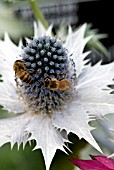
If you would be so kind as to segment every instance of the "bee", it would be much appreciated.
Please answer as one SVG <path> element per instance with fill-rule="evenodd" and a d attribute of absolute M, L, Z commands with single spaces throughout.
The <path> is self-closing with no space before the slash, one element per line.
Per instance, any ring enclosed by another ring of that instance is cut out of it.
<path fill-rule="evenodd" d="M 59 90 L 63 91 L 69 88 L 69 80 L 67 79 L 58 80 L 55 78 L 46 78 L 44 82 L 44 86 L 50 89 L 51 90 Z"/>
<path fill-rule="evenodd" d="M 13 68 L 15 72 L 16 80 L 17 83 L 17 77 L 21 80 L 26 83 L 30 83 L 28 84 L 33 83 L 33 79 L 29 73 L 28 74 L 27 69 L 23 61 L 21 60 L 16 60 L 14 63 Z"/>

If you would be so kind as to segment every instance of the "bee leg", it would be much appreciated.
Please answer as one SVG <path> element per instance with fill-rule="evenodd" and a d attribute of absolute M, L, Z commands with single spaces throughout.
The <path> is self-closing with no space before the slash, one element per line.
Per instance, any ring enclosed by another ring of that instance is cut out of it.
<path fill-rule="evenodd" d="M 15 74 L 15 79 L 14 79 L 16 83 L 16 86 L 18 86 L 18 82 L 17 77 Z"/>

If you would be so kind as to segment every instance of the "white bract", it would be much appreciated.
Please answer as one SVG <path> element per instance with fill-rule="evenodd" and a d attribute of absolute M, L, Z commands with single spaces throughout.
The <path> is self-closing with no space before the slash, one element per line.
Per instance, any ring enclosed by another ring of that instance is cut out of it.
<path fill-rule="evenodd" d="M 20 58 L 22 51 L 21 47 L 22 43 L 20 42 L 18 47 L 14 44 L 6 33 L 4 41 L 0 41 L 0 73 L 2 77 L 3 82 L 0 83 L 0 104 L 3 105 L 6 110 L 17 113 L 13 117 L 2 119 L 0 121 L 0 146 L 10 141 L 12 148 L 15 143 L 17 143 L 19 147 L 22 142 L 24 146 L 28 141 L 35 140 L 36 142 L 35 150 L 41 148 L 44 157 L 46 168 L 46 170 L 49 170 L 52 160 L 55 154 L 57 149 L 59 149 L 66 152 L 64 148 L 67 147 L 64 142 L 70 142 L 66 136 L 71 132 L 77 135 L 80 139 L 83 138 L 94 147 L 98 150 L 101 151 L 98 145 L 92 136 L 90 132 L 93 128 L 88 125 L 88 122 L 94 119 L 97 117 L 105 115 L 105 114 L 114 112 L 114 101 L 112 93 L 110 95 L 111 89 L 106 86 L 112 84 L 112 80 L 114 76 L 114 63 L 106 65 L 101 65 L 99 63 L 92 67 L 89 65 L 84 66 L 84 59 L 90 52 L 82 53 L 86 43 L 89 41 L 90 37 L 84 38 L 86 28 L 86 24 L 84 24 L 74 33 L 69 27 L 69 32 L 66 41 L 63 45 L 65 50 L 67 48 L 68 56 L 75 63 L 76 73 L 76 82 L 73 88 L 73 97 L 71 96 L 72 100 L 67 100 L 63 105 L 62 109 L 55 110 L 56 102 L 59 102 L 59 98 L 54 97 L 54 109 L 52 109 L 52 114 L 44 113 L 38 108 L 40 108 L 40 99 L 33 97 L 34 101 L 33 106 L 35 106 L 35 98 L 38 102 L 37 105 L 39 106 L 34 109 L 30 107 L 30 100 L 23 100 L 18 92 L 15 80 L 15 73 L 13 69 L 14 62 L 18 59 L 20 60 Z M 34 39 L 36 40 L 43 35 L 47 36 L 51 36 L 51 27 L 46 31 L 40 23 L 38 28 L 35 23 L 35 30 Z M 46 92 L 50 92 L 51 101 L 53 99 L 52 94 L 56 93 L 47 88 Z M 47 109 L 48 105 L 46 99 L 48 100 L 45 95 L 45 102 L 41 104 L 43 106 Z M 59 91 L 61 92 L 57 93 L 64 95 L 64 92 Z M 65 130 L 66 135 L 64 134 L 62 130 Z M 27 39 L 28 44 L 31 40 Z M 24 81 L 25 86 L 28 87 Z M 64 49 L 63 51 L 64 55 L 65 53 Z M 61 54 L 61 51 L 57 52 Z M 39 96 L 41 98 L 41 92 Z M 53 47 L 53 52 L 55 49 Z M 41 65 L 41 62 L 38 64 Z M 53 62 L 50 64 L 53 65 Z M 18 87 L 21 89 L 21 86 Z M 46 48 L 48 48 L 48 44 Z M 70 76 L 70 69 L 69 74 Z"/>

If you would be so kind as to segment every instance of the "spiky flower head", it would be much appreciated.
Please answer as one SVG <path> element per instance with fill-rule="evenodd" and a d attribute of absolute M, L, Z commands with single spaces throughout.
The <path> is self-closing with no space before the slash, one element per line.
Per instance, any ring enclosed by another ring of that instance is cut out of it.
<path fill-rule="evenodd" d="M 57 111 L 61 110 L 65 104 L 71 100 L 73 96 L 73 90 L 75 86 L 74 86 L 76 82 L 76 73 L 75 64 L 73 60 L 68 56 L 68 52 L 66 48 L 62 45 L 61 41 L 46 35 L 45 35 L 38 38 L 32 40 L 23 48 L 23 52 L 21 56 L 20 56 L 22 63 L 24 63 L 26 69 L 25 74 L 23 73 L 21 78 L 21 82 L 17 82 L 19 87 L 19 91 L 21 92 L 21 96 L 25 99 L 31 109 L 35 111 L 35 110 L 41 112 L 39 113 L 52 114 L 55 110 Z M 17 64 L 21 61 L 17 60 Z M 16 77 L 17 79 L 22 75 L 19 75 L 19 77 Z"/>
<path fill-rule="evenodd" d="M 36 144 L 35 149 L 41 148 L 44 158 L 46 166 L 46 170 L 49 170 L 50 165 L 57 149 L 59 149 L 65 152 L 65 143 L 69 141 L 67 137 L 70 132 L 76 134 L 80 139 L 83 138 L 98 150 L 101 151 L 99 147 L 90 132 L 93 128 L 88 125 L 88 122 L 92 120 L 96 117 L 104 115 L 104 114 L 114 112 L 114 102 L 112 94 L 110 94 L 111 90 L 107 85 L 111 85 L 114 71 L 114 64 L 104 65 L 101 66 L 99 63 L 93 67 L 84 65 L 84 58 L 90 52 L 83 53 L 84 46 L 89 41 L 90 37 L 84 38 L 86 23 L 75 32 L 73 32 L 69 26 L 69 32 L 64 45 L 61 40 L 51 36 L 51 27 L 46 31 L 40 23 L 38 28 L 35 23 L 35 34 L 32 40 L 27 39 L 27 43 L 24 47 L 21 42 L 16 46 L 10 39 L 6 33 L 5 36 L 5 40 L 0 42 L 0 72 L 2 75 L 3 82 L 0 83 L 0 104 L 4 106 L 8 111 L 15 112 L 16 116 L 0 120 L 0 147 L 5 143 L 10 142 L 12 147 L 16 142 L 19 147 L 22 142 L 24 147 L 28 141 L 35 140 Z"/>

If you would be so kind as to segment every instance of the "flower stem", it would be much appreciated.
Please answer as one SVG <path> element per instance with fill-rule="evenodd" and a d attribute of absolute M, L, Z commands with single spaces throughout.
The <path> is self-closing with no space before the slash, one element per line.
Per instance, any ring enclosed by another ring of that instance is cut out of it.
<path fill-rule="evenodd" d="M 42 13 L 36 0 L 29 0 L 29 2 L 33 12 L 36 19 L 41 21 L 41 22 L 46 29 L 48 28 L 48 24 Z"/>

